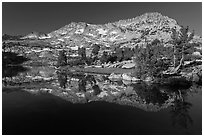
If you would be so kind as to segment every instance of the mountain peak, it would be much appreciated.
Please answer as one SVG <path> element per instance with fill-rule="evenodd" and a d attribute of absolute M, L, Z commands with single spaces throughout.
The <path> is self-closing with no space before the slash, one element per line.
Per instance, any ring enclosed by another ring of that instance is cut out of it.
<path fill-rule="evenodd" d="M 36 35 L 33 37 L 38 37 L 38 39 L 49 39 L 50 43 L 57 44 L 55 43 L 61 44 L 59 43 L 69 45 L 76 46 L 80 46 L 84 44 L 84 43 L 95 44 L 107 45 L 118 44 L 124 46 L 129 46 L 133 47 L 139 45 L 151 42 L 156 39 L 157 39 L 164 43 L 171 41 L 172 29 L 175 29 L 179 33 L 181 26 L 179 26 L 177 22 L 173 19 L 167 16 L 165 16 L 158 12 L 148 12 L 141 15 L 131 19 L 120 20 L 115 22 L 104 24 L 96 25 L 98 24 L 91 24 L 83 22 L 72 22 L 69 24 L 43 36 L 43 37 Z"/>

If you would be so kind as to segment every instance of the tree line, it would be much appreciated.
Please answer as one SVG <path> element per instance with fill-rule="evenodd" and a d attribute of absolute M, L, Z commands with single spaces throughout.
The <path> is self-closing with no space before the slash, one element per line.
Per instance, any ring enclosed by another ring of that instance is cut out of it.
<path fill-rule="evenodd" d="M 175 74 L 181 71 L 184 66 L 184 61 L 189 61 L 194 60 L 199 57 L 192 56 L 192 53 L 196 51 L 195 46 L 199 46 L 195 43 L 190 42 L 194 36 L 194 32 L 189 34 L 189 28 L 182 26 L 179 32 L 172 28 L 172 41 L 170 41 L 171 46 L 164 46 L 164 43 L 156 39 L 150 43 L 147 43 L 142 46 L 137 46 L 133 48 L 123 47 L 125 48 L 120 48 L 120 45 L 115 46 L 111 52 L 103 51 L 104 52 L 99 54 L 101 46 L 95 43 L 92 47 L 92 51 L 90 56 L 87 56 L 85 47 L 78 48 L 78 53 L 80 57 L 79 59 L 74 61 L 74 64 L 79 65 L 85 65 L 83 64 L 89 65 L 98 64 L 96 63 L 102 64 L 110 62 L 120 62 L 126 60 L 135 60 L 136 66 L 135 75 L 140 78 L 147 77 L 162 77 L 163 72 L 166 71 L 170 74 Z M 60 64 L 68 65 L 62 60 L 66 60 L 66 57 L 63 52 L 61 52 L 58 60 Z"/>

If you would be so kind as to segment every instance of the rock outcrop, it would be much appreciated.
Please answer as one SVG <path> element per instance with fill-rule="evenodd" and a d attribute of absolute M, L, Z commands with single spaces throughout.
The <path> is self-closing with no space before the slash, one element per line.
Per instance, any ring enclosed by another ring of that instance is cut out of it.
<path fill-rule="evenodd" d="M 146 13 L 132 19 L 121 20 L 116 22 L 100 25 L 89 24 L 84 22 L 73 22 L 57 30 L 51 32 L 47 34 L 36 33 L 32 33 L 24 37 L 25 38 L 44 39 L 51 44 L 60 44 L 65 45 L 71 47 L 80 46 L 89 47 L 95 44 L 99 44 L 104 46 L 104 47 L 113 45 L 118 44 L 122 47 L 133 47 L 137 45 L 142 45 L 157 39 L 164 43 L 166 45 L 170 45 L 169 41 L 171 41 L 172 29 L 174 29 L 179 33 L 181 26 L 179 26 L 177 22 L 173 19 L 163 15 L 157 12 L 152 13 Z M 193 42 L 197 43 L 201 43 L 201 37 L 197 36 L 194 36 Z"/>

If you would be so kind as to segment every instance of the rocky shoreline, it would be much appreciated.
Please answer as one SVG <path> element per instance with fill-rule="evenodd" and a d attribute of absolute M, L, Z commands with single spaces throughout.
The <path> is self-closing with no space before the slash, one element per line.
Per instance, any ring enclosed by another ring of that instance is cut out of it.
<path fill-rule="evenodd" d="M 135 69 L 127 69 L 109 68 L 95 68 L 91 67 L 87 68 L 78 68 L 80 67 L 71 68 L 67 67 L 61 68 L 61 70 L 78 73 L 87 73 L 92 74 L 90 73 L 97 74 L 102 74 L 109 75 L 109 77 L 107 77 L 113 81 L 117 81 L 124 80 L 129 81 L 133 83 L 139 82 L 156 83 L 168 83 L 168 81 L 172 81 L 169 79 L 177 79 L 183 81 L 189 82 L 202 83 L 202 65 L 198 65 L 196 66 L 190 67 L 185 70 L 181 71 L 179 74 L 171 76 L 167 76 L 166 78 L 162 78 L 162 80 L 158 79 L 160 78 L 155 78 L 147 77 L 144 79 L 138 79 L 137 77 L 133 76 L 134 70 Z"/>

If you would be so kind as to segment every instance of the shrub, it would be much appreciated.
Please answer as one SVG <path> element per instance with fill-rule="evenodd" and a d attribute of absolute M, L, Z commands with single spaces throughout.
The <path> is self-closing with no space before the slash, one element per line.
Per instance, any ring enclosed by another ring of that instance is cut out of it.
<path fill-rule="evenodd" d="M 116 58 L 117 56 L 117 61 L 122 61 L 123 59 L 123 50 L 121 48 L 118 47 L 114 50 L 116 51 L 115 54 Z"/>
<path fill-rule="evenodd" d="M 105 51 L 104 50 L 102 57 L 101 55 L 100 62 L 103 63 L 104 63 L 108 61 L 108 53 Z"/>
<path fill-rule="evenodd" d="M 92 55 L 97 56 L 100 49 L 100 46 L 96 44 L 93 45 Z"/>
<path fill-rule="evenodd" d="M 124 48 L 123 55 L 123 60 L 129 60 L 134 56 L 134 52 L 129 48 Z"/>

